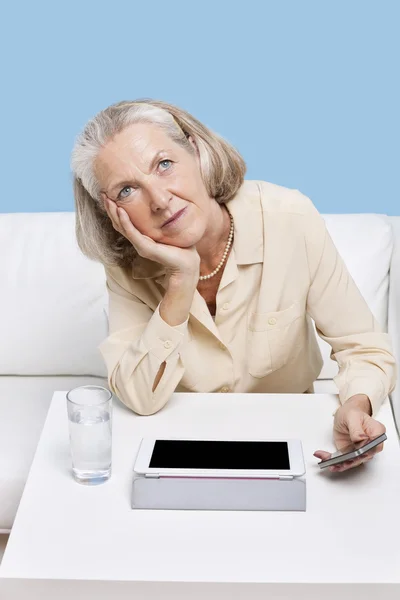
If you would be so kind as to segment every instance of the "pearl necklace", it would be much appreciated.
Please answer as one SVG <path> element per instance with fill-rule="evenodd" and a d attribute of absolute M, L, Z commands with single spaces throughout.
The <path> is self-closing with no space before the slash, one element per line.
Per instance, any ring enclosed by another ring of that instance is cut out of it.
<path fill-rule="evenodd" d="M 201 276 L 199 278 L 201 281 L 210 279 L 218 273 L 225 261 L 227 257 L 232 243 L 234 231 L 234 225 L 233 218 L 230 212 L 228 211 L 229 216 L 231 221 L 229 237 L 228 238 L 227 244 L 220 262 L 216 268 L 210 274 Z"/>

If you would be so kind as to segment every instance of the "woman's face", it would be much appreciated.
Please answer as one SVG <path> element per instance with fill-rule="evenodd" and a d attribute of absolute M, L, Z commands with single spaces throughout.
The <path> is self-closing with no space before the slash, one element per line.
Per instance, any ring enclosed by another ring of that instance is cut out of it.
<path fill-rule="evenodd" d="M 95 162 L 95 173 L 100 184 L 101 192 L 125 209 L 131 221 L 140 232 L 158 242 L 181 247 L 188 247 L 197 243 L 203 236 L 210 214 L 211 202 L 204 185 L 200 172 L 198 155 L 194 148 L 192 153 L 178 145 L 158 125 L 139 123 L 130 126 L 117 135 L 102 148 Z M 185 208 L 181 217 L 168 225 L 166 221 Z"/>

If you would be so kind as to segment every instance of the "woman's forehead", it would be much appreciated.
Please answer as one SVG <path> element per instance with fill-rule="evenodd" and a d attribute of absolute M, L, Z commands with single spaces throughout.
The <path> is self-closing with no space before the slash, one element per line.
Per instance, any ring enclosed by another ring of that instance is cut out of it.
<path fill-rule="evenodd" d="M 115 177 L 121 175 L 125 177 L 133 176 L 137 170 L 147 173 L 151 168 L 156 158 L 175 151 L 180 147 L 159 127 L 149 124 L 140 123 L 128 127 L 118 134 L 101 149 L 95 162 L 95 170 L 103 188 L 111 191 L 114 186 Z"/>
<path fill-rule="evenodd" d="M 138 123 L 129 126 L 114 136 L 114 138 L 105 145 L 114 151 L 137 153 L 141 156 L 145 153 L 153 150 L 161 149 L 161 145 L 174 145 L 172 140 L 163 129 L 156 125 L 148 123 Z"/>
<path fill-rule="evenodd" d="M 101 161 L 105 160 L 108 162 L 112 160 L 120 162 L 130 161 L 134 160 L 138 165 L 149 165 L 153 159 L 155 154 L 163 150 L 168 151 L 176 151 L 179 147 L 161 128 L 151 124 L 143 124 L 141 123 L 130 126 L 121 132 L 115 135 L 113 139 L 109 140 L 99 153 L 99 157 Z"/>

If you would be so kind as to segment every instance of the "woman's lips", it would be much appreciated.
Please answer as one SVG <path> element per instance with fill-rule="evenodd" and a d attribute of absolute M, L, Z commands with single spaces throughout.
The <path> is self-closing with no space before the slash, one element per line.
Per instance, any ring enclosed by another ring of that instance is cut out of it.
<path fill-rule="evenodd" d="M 185 208 L 178 212 L 176 217 L 172 220 L 171 220 L 162 226 L 162 228 L 166 228 L 178 222 L 184 215 L 186 213 L 187 207 L 185 207 Z"/>

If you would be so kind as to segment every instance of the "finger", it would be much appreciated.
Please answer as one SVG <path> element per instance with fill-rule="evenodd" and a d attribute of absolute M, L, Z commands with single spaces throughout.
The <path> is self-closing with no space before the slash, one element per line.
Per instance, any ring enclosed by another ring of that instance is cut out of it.
<path fill-rule="evenodd" d="M 351 465 L 346 466 L 344 470 L 348 470 L 354 468 L 359 467 L 365 463 L 369 461 L 367 460 L 359 460 L 361 461 L 356 461 Z"/>
<path fill-rule="evenodd" d="M 125 235 L 140 254 L 144 257 L 150 257 L 152 252 L 157 245 L 156 242 L 149 237 L 141 233 L 133 224 L 125 210 L 121 207 L 117 207 L 117 211 L 118 215 L 124 235 Z"/>
<path fill-rule="evenodd" d="M 137 246 L 144 239 L 151 239 L 146 236 L 143 236 L 133 224 L 125 210 L 121 207 L 116 207 L 116 211 L 120 222 L 121 223 L 121 227 L 124 233 L 129 239 L 133 245 Z"/>
<path fill-rule="evenodd" d="M 341 465 L 335 465 L 329 468 L 333 472 L 342 472 L 355 468 L 359 466 L 365 462 L 369 462 L 373 457 L 373 456 L 368 457 L 370 458 L 365 458 L 365 457 L 357 459 L 350 460 L 340 464 Z"/>
<path fill-rule="evenodd" d="M 367 423 L 365 428 L 367 434 L 371 439 L 377 437 L 382 434 L 386 432 L 386 428 L 384 424 L 372 418 L 370 418 Z"/>
<path fill-rule="evenodd" d="M 371 449 L 367 452 L 361 455 L 360 458 L 367 458 L 372 457 L 377 454 L 381 452 L 383 449 L 383 444 L 380 444 L 380 445 L 376 447 Z"/>
<path fill-rule="evenodd" d="M 329 471 L 334 472 L 341 472 L 345 470 L 346 470 L 346 467 L 344 463 L 342 463 L 340 464 L 331 466 L 330 468 L 329 466 Z M 350 461 L 348 461 L 348 463 L 347 468 L 351 465 Z"/>
<path fill-rule="evenodd" d="M 368 450 L 367 454 L 379 454 L 379 452 L 382 452 L 384 445 L 383 441 L 381 445 L 380 443 L 379 446 L 375 446 L 375 448 L 371 448 L 371 450 Z M 380 435 L 375 432 L 371 437 L 372 439 L 378 435 Z M 364 455 L 362 456 L 365 456 L 365 454 Z"/>
<path fill-rule="evenodd" d="M 372 451 L 371 451 L 361 456 L 353 461 L 356 462 L 357 464 L 361 464 L 367 462 L 368 462 L 374 458 L 375 453 Z"/>
<path fill-rule="evenodd" d="M 366 432 L 371 440 L 381 435 L 387 431 L 385 425 L 371 418 L 368 422 L 366 426 Z M 381 453 L 384 447 L 384 443 L 381 444 L 372 450 L 376 453 Z"/>
<path fill-rule="evenodd" d="M 341 472 L 350 469 L 348 468 L 353 468 L 359 464 L 361 463 L 360 459 L 352 459 L 345 461 L 336 465 L 332 466 L 333 471 Z"/>
<path fill-rule="evenodd" d="M 128 215 L 125 210 L 121 207 L 117 206 L 116 209 L 117 214 L 123 228 L 127 230 L 133 228 L 137 231 L 134 227 Z"/>
<path fill-rule="evenodd" d="M 316 458 L 320 458 L 322 460 L 326 460 L 330 458 L 331 456 L 332 455 L 328 452 L 321 450 L 319 450 L 315 452 L 314 455 Z"/>
<path fill-rule="evenodd" d="M 108 208 L 108 213 L 115 229 L 121 233 L 123 228 L 121 224 L 119 216 L 117 210 L 117 205 L 112 201 L 108 199 L 106 201 Z"/>
<path fill-rule="evenodd" d="M 121 233 L 120 228 L 118 216 L 117 216 L 115 211 L 114 204 L 111 200 L 106 197 L 104 200 L 104 207 L 111 222 L 114 229 L 117 231 Z"/>
<path fill-rule="evenodd" d="M 355 443 L 360 442 L 365 440 L 369 437 L 363 426 L 363 415 L 358 411 L 349 411 L 347 419 L 347 426 L 351 442 Z"/>
<path fill-rule="evenodd" d="M 132 231 L 136 232 L 141 235 L 137 228 L 134 226 L 128 214 L 123 207 L 117 206 L 116 204 L 116 210 L 118 217 L 119 220 L 124 227 L 124 228 L 134 230 Z"/>
<path fill-rule="evenodd" d="M 342 472 L 346 471 L 355 466 L 359 466 L 358 465 L 351 461 L 346 461 L 346 463 L 342 463 L 338 465 L 335 465 L 329 468 L 332 472 Z"/>
<path fill-rule="evenodd" d="M 371 458 L 372 458 L 375 453 L 375 449 L 372 449 L 366 453 L 362 454 L 359 458 L 363 460 L 365 460 Z"/>

